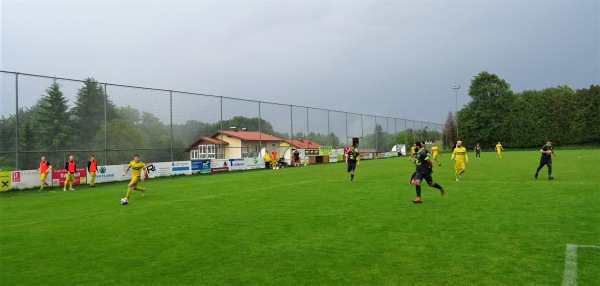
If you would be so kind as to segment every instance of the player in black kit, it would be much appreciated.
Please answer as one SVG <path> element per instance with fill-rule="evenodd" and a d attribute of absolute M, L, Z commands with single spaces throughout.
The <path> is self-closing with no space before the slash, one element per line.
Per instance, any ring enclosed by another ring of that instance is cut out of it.
<path fill-rule="evenodd" d="M 555 178 L 552 175 L 552 155 L 556 156 L 556 155 L 553 150 L 552 141 L 548 140 L 545 145 L 544 145 L 540 151 L 541 155 L 540 163 L 536 171 L 535 176 L 535 180 L 536 178 L 537 180 L 539 171 L 545 166 L 547 166 L 548 170 L 548 180 L 551 180 Z"/>
<path fill-rule="evenodd" d="M 351 184 L 353 181 L 355 168 L 360 161 L 360 154 L 356 151 L 354 146 L 353 146 L 351 147 L 350 147 L 347 153 L 346 160 L 347 164 L 347 173 L 351 173 L 350 182 Z"/>
<path fill-rule="evenodd" d="M 429 154 L 425 148 L 424 150 L 424 144 L 421 142 L 417 142 L 415 150 L 415 162 L 416 170 L 415 174 L 414 181 L 416 188 L 416 192 L 417 198 L 411 202 L 416 203 L 422 203 L 421 194 L 421 181 L 424 180 L 427 182 L 430 187 L 436 188 L 440 190 L 441 195 L 445 194 L 444 188 L 440 185 L 434 182 L 431 175 L 433 171 L 432 172 L 433 165 L 429 157 Z"/>

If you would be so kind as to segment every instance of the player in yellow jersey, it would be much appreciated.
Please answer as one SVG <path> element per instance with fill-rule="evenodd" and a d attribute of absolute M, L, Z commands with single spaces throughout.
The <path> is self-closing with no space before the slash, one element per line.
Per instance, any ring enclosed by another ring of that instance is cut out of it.
<path fill-rule="evenodd" d="M 438 163 L 438 166 L 441 166 L 441 162 L 438 160 L 439 148 L 439 147 L 435 145 L 435 142 L 433 142 L 431 148 L 432 158 L 432 162 L 434 161 Z"/>
<path fill-rule="evenodd" d="M 265 161 L 265 168 L 268 169 L 275 166 L 271 166 L 272 164 L 272 159 L 268 150 L 265 149 L 264 159 Z"/>
<path fill-rule="evenodd" d="M 468 159 L 466 147 L 462 146 L 462 141 L 457 141 L 456 147 L 454 148 L 451 159 L 455 161 L 454 166 L 455 164 L 455 176 L 457 183 L 461 177 L 461 175 L 465 172 L 466 168 L 466 163 L 468 163 Z"/>
<path fill-rule="evenodd" d="M 409 158 L 409 161 L 412 162 L 414 161 L 415 151 L 416 143 L 413 143 L 413 146 L 411 148 L 411 154 Z"/>
<path fill-rule="evenodd" d="M 503 149 L 502 144 L 501 146 L 501 142 L 498 142 L 495 147 L 497 153 L 496 158 L 502 158 L 501 156 L 501 152 Z"/>
<path fill-rule="evenodd" d="M 132 177 L 127 190 L 126 198 L 129 199 L 130 194 L 132 190 L 142 191 L 142 198 L 145 194 L 145 188 L 141 188 L 137 185 L 140 180 L 143 181 L 148 177 L 148 175 L 145 164 L 141 162 L 138 154 L 135 154 L 133 160 L 129 164 L 127 168 L 124 172 L 122 176 L 125 176 L 127 172 L 131 169 L 132 171 Z M 141 176 L 142 169 L 144 173 L 144 176 Z"/>

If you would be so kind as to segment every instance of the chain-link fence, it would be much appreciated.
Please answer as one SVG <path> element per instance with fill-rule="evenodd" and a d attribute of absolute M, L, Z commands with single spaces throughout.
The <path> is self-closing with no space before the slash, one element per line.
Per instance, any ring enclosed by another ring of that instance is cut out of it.
<path fill-rule="evenodd" d="M 92 79 L 76 80 L 11 72 L 0 71 L 1 106 L 0 111 L 0 169 L 9 170 L 36 169 L 41 156 L 45 156 L 52 162 L 65 162 L 70 155 L 74 155 L 80 162 L 85 162 L 93 153 L 101 164 L 120 164 L 128 162 L 134 154 L 139 154 L 144 160 L 149 162 L 189 160 L 192 146 L 200 137 L 218 138 L 219 131 L 230 130 L 259 132 L 258 143 L 251 146 L 229 146 L 225 142 L 217 143 L 216 157 L 223 157 L 228 148 L 239 148 L 241 156 L 256 156 L 261 149 L 275 144 L 260 138 L 268 134 L 284 140 L 308 141 L 335 148 L 352 145 L 352 138 L 360 138 L 360 150 L 372 152 L 388 152 L 393 146 L 421 140 L 430 141 L 441 141 L 443 124 L 433 123 L 307 107 L 238 99 L 219 96 L 101 83 Z"/>

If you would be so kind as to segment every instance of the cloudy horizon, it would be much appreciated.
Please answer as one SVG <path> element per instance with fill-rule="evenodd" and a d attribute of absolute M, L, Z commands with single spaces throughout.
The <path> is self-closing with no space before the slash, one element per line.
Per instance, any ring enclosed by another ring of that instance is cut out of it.
<path fill-rule="evenodd" d="M 577 90 L 600 82 L 600 1 L 256 1 L 2 1 L 0 5 L 2 38 L 0 64 L 1 70 L 83 80 L 91 76 L 100 82 L 214 95 L 224 97 L 311 107 L 437 123 L 443 123 L 449 113 L 469 102 L 468 87 L 472 78 L 484 70 L 507 81 L 515 92 L 566 85 Z M 451 88 L 461 84 L 458 94 Z"/>

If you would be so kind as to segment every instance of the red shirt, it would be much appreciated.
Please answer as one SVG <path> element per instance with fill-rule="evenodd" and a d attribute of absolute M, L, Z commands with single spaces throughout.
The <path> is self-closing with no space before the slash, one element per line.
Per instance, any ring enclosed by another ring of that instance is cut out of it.
<path fill-rule="evenodd" d="M 65 166 L 67 170 L 68 173 L 75 173 L 76 168 L 76 164 L 75 161 L 67 161 L 66 166 Z"/>
<path fill-rule="evenodd" d="M 91 172 L 96 172 L 97 170 L 97 164 L 95 160 L 90 160 L 88 163 L 88 171 Z"/>
<path fill-rule="evenodd" d="M 50 165 L 52 165 L 48 162 L 50 161 L 43 161 L 45 162 L 40 162 L 39 169 L 41 173 L 46 173 L 48 170 Z"/>

